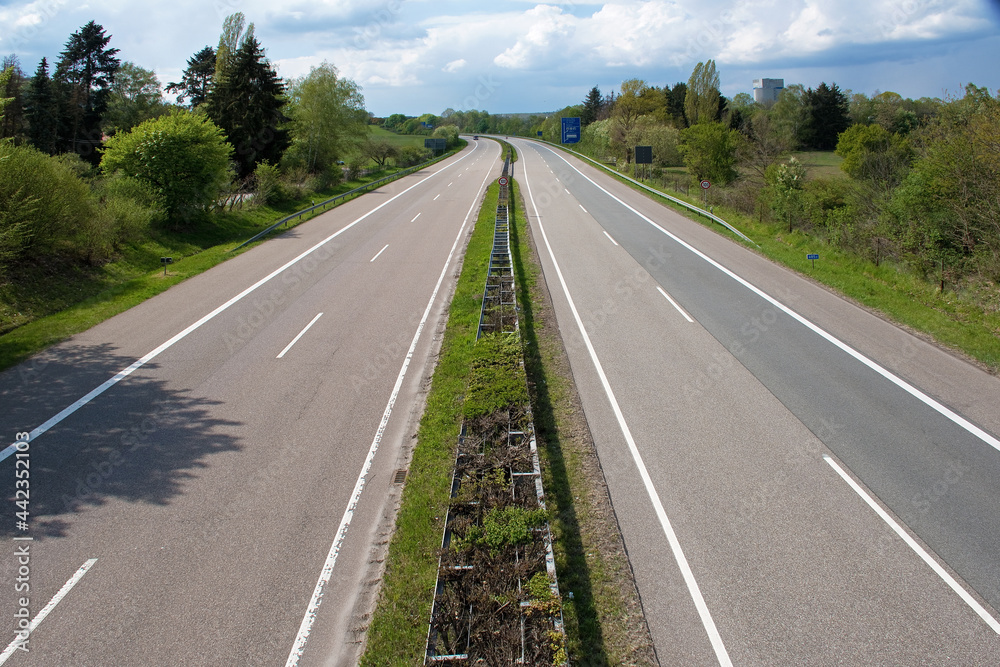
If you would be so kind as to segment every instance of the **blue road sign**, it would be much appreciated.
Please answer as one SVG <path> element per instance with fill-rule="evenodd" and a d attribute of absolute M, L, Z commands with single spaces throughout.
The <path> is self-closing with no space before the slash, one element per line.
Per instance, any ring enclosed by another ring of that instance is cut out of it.
<path fill-rule="evenodd" d="M 581 121 L 579 117 L 571 118 L 561 118 L 562 124 L 562 143 L 577 143 L 580 141 L 581 129 Z"/>
<path fill-rule="evenodd" d="M 815 260 L 819 259 L 819 255 L 817 254 L 808 254 L 807 257 L 808 260 Z"/>
<path fill-rule="evenodd" d="M 537 131 L 537 136 L 542 137 L 543 135 L 543 131 Z"/>

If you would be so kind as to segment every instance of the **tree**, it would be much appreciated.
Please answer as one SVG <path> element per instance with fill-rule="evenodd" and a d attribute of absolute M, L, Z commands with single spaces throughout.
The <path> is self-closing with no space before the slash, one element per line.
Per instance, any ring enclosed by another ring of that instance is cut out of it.
<path fill-rule="evenodd" d="M 181 81 L 168 83 L 165 90 L 172 94 L 177 94 L 176 100 L 178 104 L 188 103 L 189 107 L 193 109 L 205 103 L 212 87 L 216 69 L 216 51 L 212 46 L 207 46 L 188 59 L 187 66 L 182 75 Z"/>
<path fill-rule="evenodd" d="M 784 135 L 791 144 L 792 149 L 797 148 L 802 142 L 802 137 L 809 118 L 809 110 L 806 99 L 806 90 L 801 84 L 792 84 L 782 90 L 777 101 L 770 110 L 770 117 L 776 131 Z"/>
<path fill-rule="evenodd" d="M 758 183 L 763 182 L 770 167 L 778 162 L 781 156 L 789 152 L 793 145 L 793 139 L 773 119 L 772 115 L 765 110 L 759 108 L 744 124 L 742 131 L 747 140 L 740 143 L 739 161 L 755 176 Z"/>
<path fill-rule="evenodd" d="M 232 148 L 225 140 L 221 130 L 205 117 L 176 109 L 168 115 L 146 121 L 130 131 L 118 133 L 107 141 L 101 163 L 101 170 L 107 174 L 119 172 L 150 184 L 163 197 L 168 214 L 173 218 L 212 205 L 229 181 L 229 164 Z"/>
<path fill-rule="evenodd" d="M 833 150 L 837 147 L 838 136 L 850 126 L 849 104 L 846 96 L 835 83 L 830 87 L 824 81 L 815 89 L 806 90 L 805 103 L 808 112 L 802 138 L 806 147 L 816 150 Z"/>
<path fill-rule="evenodd" d="M 26 116 L 29 128 L 29 139 L 32 145 L 39 150 L 50 155 L 56 153 L 58 124 L 58 105 L 52 81 L 49 75 L 47 59 L 43 57 L 30 84 L 26 97 Z"/>
<path fill-rule="evenodd" d="M 288 114 L 290 118 L 291 145 L 286 156 L 286 162 L 303 166 L 311 173 L 323 171 L 336 161 L 342 158 L 367 135 L 367 114 L 364 109 L 364 100 L 359 86 L 349 79 L 340 77 L 337 68 L 325 61 L 320 66 L 311 68 L 310 73 L 290 82 Z M 396 128 L 403 124 L 405 118 L 397 114 L 390 116 Z"/>
<path fill-rule="evenodd" d="M 638 119 L 644 114 L 645 106 L 641 96 L 648 87 L 645 81 L 638 79 L 625 80 L 621 85 L 621 93 L 616 100 L 612 113 L 612 122 L 611 141 L 612 147 L 620 153 L 624 152 L 626 168 L 631 162 L 633 149 L 636 144 L 636 137 L 635 132 Z"/>
<path fill-rule="evenodd" d="M 584 127 L 598 120 L 603 106 L 603 99 L 600 91 L 598 87 L 594 86 L 587 95 L 583 103 L 583 110 L 581 114 L 581 125 Z"/>
<path fill-rule="evenodd" d="M 257 163 L 264 161 L 278 163 L 289 144 L 288 131 L 283 127 L 288 120 L 282 112 L 287 102 L 284 83 L 277 75 L 255 37 L 252 23 L 235 53 L 230 51 L 229 34 L 225 33 L 220 41 L 216 77 L 206 105 L 207 114 L 223 131 L 235 150 L 234 158 L 238 177 L 244 178 L 252 174 Z"/>
<path fill-rule="evenodd" d="M 673 120 L 673 124 L 679 129 L 687 128 L 689 124 L 685 111 L 685 102 L 687 95 L 687 83 L 679 82 L 668 90 L 665 87 L 664 92 L 667 103 L 667 112 Z"/>
<path fill-rule="evenodd" d="M 15 54 L 4 58 L 0 66 L 0 139 L 8 138 L 21 142 L 26 134 L 26 127 L 24 91 L 26 84 L 26 77 Z"/>
<path fill-rule="evenodd" d="M 792 231 L 794 220 L 802 214 L 802 190 L 805 182 L 806 170 L 793 156 L 787 163 L 779 164 L 768 170 L 767 179 L 771 192 L 772 208 L 779 218 L 787 223 L 789 232 Z"/>
<path fill-rule="evenodd" d="M 682 142 L 681 149 L 686 166 L 695 180 L 708 180 L 720 185 L 725 185 L 736 179 L 739 173 L 735 169 L 740 141 L 739 133 L 718 122 L 702 122 L 681 131 Z"/>
<path fill-rule="evenodd" d="M 719 115 L 720 103 L 720 94 L 719 90 L 720 80 L 714 60 L 709 59 L 706 63 L 700 62 L 696 65 L 687 85 L 684 108 L 687 120 L 692 125 L 702 122 L 715 122 Z"/>
<path fill-rule="evenodd" d="M 75 152 L 90 159 L 97 159 L 95 148 L 100 145 L 102 136 L 100 128 L 102 116 L 106 110 L 111 86 L 120 67 L 120 61 L 116 56 L 119 50 L 115 48 L 107 48 L 112 36 L 106 35 L 103 27 L 91 20 L 78 31 L 72 34 L 60 56 L 54 78 L 65 87 L 63 103 L 64 113 L 58 149 L 62 151 Z"/>
<path fill-rule="evenodd" d="M 840 135 L 835 152 L 844 159 L 840 168 L 854 179 L 870 182 L 886 194 L 898 186 L 905 176 L 914 155 L 912 148 L 907 140 L 898 134 L 889 132 L 880 125 L 853 125 Z"/>
<path fill-rule="evenodd" d="M 161 98 L 160 83 L 154 72 L 142 68 L 130 62 L 123 62 L 112 86 L 103 125 L 108 134 L 129 130 L 144 121 L 164 114 L 168 111 Z"/>
<path fill-rule="evenodd" d="M 380 169 L 384 169 L 388 159 L 398 157 L 400 153 L 397 147 L 384 138 L 376 138 L 368 137 L 361 146 L 361 151 L 362 155 L 370 159 L 376 163 Z"/>

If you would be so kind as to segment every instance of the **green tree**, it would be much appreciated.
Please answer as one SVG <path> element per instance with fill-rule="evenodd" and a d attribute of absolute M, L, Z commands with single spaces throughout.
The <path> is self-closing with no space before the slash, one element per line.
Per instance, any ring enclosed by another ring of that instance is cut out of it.
<path fill-rule="evenodd" d="M 105 131 L 109 134 L 129 130 L 144 121 L 167 113 L 168 109 L 161 99 L 160 83 L 154 72 L 140 67 L 130 62 L 123 62 L 112 85 L 108 105 L 103 124 Z"/>
<path fill-rule="evenodd" d="M 830 87 L 824 81 L 815 89 L 806 90 L 805 103 L 808 113 L 802 133 L 802 140 L 805 146 L 814 150 L 832 150 L 836 148 L 839 135 L 850 126 L 849 104 L 846 96 L 835 83 Z"/>
<path fill-rule="evenodd" d="M 238 176 L 243 179 L 252 174 L 257 163 L 264 161 L 278 163 L 290 142 L 285 124 L 288 120 L 282 111 L 286 105 L 285 86 L 265 56 L 263 49 L 255 38 L 251 24 L 237 50 L 232 55 L 225 41 L 220 42 L 218 59 L 226 62 L 218 67 L 215 82 L 206 105 L 207 114 L 223 131 L 235 150 L 234 159 Z"/>
<path fill-rule="evenodd" d="M 792 84 L 782 90 L 777 101 L 770 110 L 771 123 L 777 132 L 781 134 L 790 142 L 792 150 L 801 145 L 803 134 L 809 118 L 809 108 L 807 102 L 805 88 L 799 84 Z"/>
<path fill-rule="evenodd" d="M 205 209 L 216 202 L 221 191 L 230 182 L 229 164 L 232 148 L 226 141 L 220 129 L 204 116 L 176 110 L 168 115 L 146 121 L 130 131 L 117 134 L 108 140 L 101 163 L 101 170 L 107 174 L 119 172 L 150 184 L 163 198 L 168 214 L 175 219 L 194 210 Z"/>
<path fill-rule="evenodd" d="M 705 122 L 715 122 L 719 116 L 720 103 L 719 78 L 714 60 L 709 59 L 706 63 L 699 62 L 695 67 L 687 85 L 684 108 L 687 121 L 692 125 Z"/>
<path fill-rule="evenodd" d="M 638 138 L 636 132 L 638 120 L 649 108 L 641 96 L 648 87 L 647 83 L 640 79 L 630 79 L 621 83 L 621 92 L 616 101 L 611 114 L 612 125 L 611 136 L 611 146 L 620 155 L 624 156 L 626 168 L 631 163 L 633 150 Z"/>
<path fill-rule="evenodd" d="M 64 152 L 75 152 L 88 159 L 95 161 L 98 157 L 96 149 L 101 143 L 101 119 L 106 110 L 112 84 L 120 67 L 120 60 L 115 56 L 120 50 L 108 47 L 111 37 L 105 34 L 104 28 L 91 20 L 78 31 L 72 34 L 60 56 L 54 76 L 63 89 L 63 124 L 57 149 Z"/>
<path fill-rule="evenodd" d="M 189 107 L 193 109 L 206 102 L 211 89 L 216 69 L 216 51 L 212 46 L 207 46 L 189 58 L 180 82 L 171 82 L 167 84 L 166 91 L 172 94 L 177 94 L 176 100 L 178 104 L 188 103 Z"/>
<path fill-rule="evenodd" d="M 22 142 L 26 135 L 25 101 L 24 96 L 27 80 L 16 55 L 11 55 L 4 58 L 0 67 L 0 139 L 7 138 Z"/>
<path fill-rule="evenodd" d="M 361 145 L 361 154 L 375 162 L 380 169 L 384 169 L 388 160 L 396 158 L 400 155 L 398 148 L 394 145 L 384 138 L 376 138 L 368 137 Z"/>
<path fill-rule="evenodd" d="M 337 160 L 341 160 L 365 139 L 367 131 L 367 113 L 364 108 L 364 100 L 359 86 L 349 79 L 340 77 L 336 67 L 324 61 L 321 65 L 311 68 L 310 73 L 290 82 L 288 114 L 291 119 L 290 127 L 291 145 L 286 155 L 286 163 L 300 165 L 314 173 L 325 170 Z"/>
<path fill-rule="evenodd" d="M 914 157 L 914 152 L 909 142 L 898 134 L 889 132 L 880 125 L 853 125 L 841 134 L 835 152 L 844 159 L 840 168 L 853 178 L 870 182 L 881 190 L 887 193 L 899 185 Z"/>
<path fill-rule="evenodd" d="M 603 98 L 598 87 L 594 86 L 589 92 L 583 103 L 583 110 L 581 114 L 581 125 L 586 126 L 598 120 L 602 112 L 603 104 Z"/>
<path fill-rule="evenodd" d="M 685 164 L 695 180 L 707 179 L 718 185 L 725 185 L 735 180 L 738 175 L 736 168 L 740 137 L 739 133 L 718 122 L 702 122 L 681 131 L 682 144 L 681 149 Z"/>
<path fill-rule="evenodd" d="M 685 102 L 687 95 L 687 83 L 679 82 L 669 89 L 664 88 L 664 94 L 666 98 L 666 103 L 667 113 L 671 118 L 675 127 L 682 129 L 689 126 L 685 110 Z"/>
<path fill-rule="evenodd" d="M 26 97 L 26 116 L 29 126 L 29 138 L 32 145 L 39 150 L 50 155 L 56 153 L 59 110 L 54 85 L 49 75 L 47 59 L 43 57 L 30 84 Z"/>
<path fill-rule="evenodd" d="M 792 231 L 794 221 L 801 216 L 803 208 L 802 192 L 805 183 L 806 169 L 792 156 L 787 163 L 778 164 L 769 169 L 767 175 L 767 181 L 770 189 L 772 209 L 781 220 L 787 223 L 789 232 Z"/>

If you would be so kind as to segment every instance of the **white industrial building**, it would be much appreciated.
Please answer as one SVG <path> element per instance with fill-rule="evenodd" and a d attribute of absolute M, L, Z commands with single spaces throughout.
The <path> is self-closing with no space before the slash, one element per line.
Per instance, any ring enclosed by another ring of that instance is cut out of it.
<path fill-rule="evenodd" d="M 755 103 L 769 105 L 777 101 L 781 91 L 784 87 L 784 79 L 759 78 L 753 80 L 753 94 Z"/>

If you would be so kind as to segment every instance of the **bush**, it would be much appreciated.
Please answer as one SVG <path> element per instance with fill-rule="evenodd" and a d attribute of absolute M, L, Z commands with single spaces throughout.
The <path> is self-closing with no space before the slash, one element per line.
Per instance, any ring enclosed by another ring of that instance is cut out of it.
<path fill-rule="evenodd" d="M 88 187 L 63 160 L 53 158 L 32 148 L 0 142 L 0 262 L 10 262 L 24 257 L 31 253 L 49 252 L 60 247 L 68 247 L 75 232 L 94 218 L 94 207 Z"/>
<path fill-rule="evenodd" d="M 222 190 L 230 180 L 230 157 L 233 149 L 225 140 L 220 129 L 205 117 L 182 111 L 175 111 L 169 115 L 144 122 L 129 132 L 116 134 L 107 141 L 100 167 L 107 175 L 119 171 L 150 184 L 163 198 L 169 218 L 187 214 L 193 209 L 205 209 L 216 202 Z"/>
<path fill-rule="evenodd" d="M 417 146 L 406 146 L 401 149 L 396 159 L 397 166 L 405 168 L 406 167 L 415 166 L 424 162 L 431 158 L 431 152 L 425 148 Z"/>
<path fill-rule="evenodd" d="M 278 167 L 265 161 L 258 164 L 254 171 L 254 202 L 258 205 L 263 206 L 273 202 L 282 200 L 285 196 L 280 179 L 280 175 Z"/>

